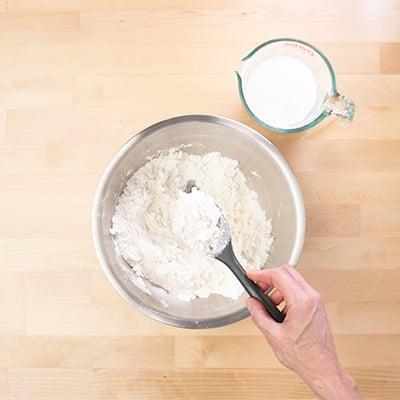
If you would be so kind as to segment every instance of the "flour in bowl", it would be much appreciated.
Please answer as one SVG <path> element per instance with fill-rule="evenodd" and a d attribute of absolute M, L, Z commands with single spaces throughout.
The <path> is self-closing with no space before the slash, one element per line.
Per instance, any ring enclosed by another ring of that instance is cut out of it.
<path fill-rule="evenodd" d="M 152 159 L 134 173 L 127 183 L 118 201 L 112 220 L 111 233 L 122 256 L 136 274 L 183 300 L 187 301 L 198 297 L 205 298 L 212 294 L 219 294 L 236 300 L 244 290 L 227 266 L 209 256 L 209 250 L 219 233 L 217 225 L 222 210 L 229 220 L 234 250 L 244 268 L 260 268 L 265 264 L 273 241 L 271 220 L 259 204 L 257 193 L 249 188 L 236 160 L 223 157 L 220 153 L 214 152 L 203 155 L 193 155 L 180 150 L 172 149 Z M 183 190 L 189 181 L 195 182 L 196 186 L 189 194 Z"/>

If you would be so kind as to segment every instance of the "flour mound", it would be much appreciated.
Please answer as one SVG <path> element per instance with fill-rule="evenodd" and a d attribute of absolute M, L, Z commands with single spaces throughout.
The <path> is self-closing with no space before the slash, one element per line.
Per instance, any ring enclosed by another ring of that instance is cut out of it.
<path fill-rule="evenodd" d="M 180 191 L 176 202 L 174 208 L 172 223 L 172 230 L 182 242 L 182 244 L 197 252 L 208 256 L 218 244 L 223 233 L 220 229 L 219 222 L 222 217 L 222 211 L 215 203 L 213 198 L 195 187 L 188 193 L 184 191 Z"/>
<path fill-rule="evenodd" d="M 180 299 L 188 301 L 197 297 L 205 298 L 214 293 L 235 299 L 243 293 L 243 288 L 231 272 L 225 265 L 209 256 L 209 250 L 219 233 L 217 225 L 222 210 L 229 220 L 233 246 L 237 257 L 245 269 L 252 268 L 260 269 L 266 262 L 273 240 L 271 221 L 260 206 L 257 194 L 248 188 L 245 177 L 238 167 L 238 161 L 227 158 L 216 152 L 208 153 L 202 156 L 172 149 L 152 159 L 137 171 L 128 181 L 118 201 L 112 220 L 111 232 L 121 255 L 137 275 L 163 288 Z M 190 194 L 183 191 L 188 181 L 194 181 L 197 185 Z"/>

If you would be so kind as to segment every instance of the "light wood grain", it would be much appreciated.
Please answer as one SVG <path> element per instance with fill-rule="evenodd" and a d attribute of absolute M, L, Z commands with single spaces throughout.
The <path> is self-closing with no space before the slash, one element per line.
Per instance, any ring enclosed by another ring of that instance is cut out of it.
<path fill-rule="evenodd" d="M 0 239 L 0 270 L 5 269 L 6 267 L 6 250 L 7 246 L 6 245 L 6 241 L 2 239 Z"/>
<path fill-rule="evenodd" d="M 20 271 L 50 271 L 54 272 L 100 270 L 94 251 L 90 237 L 79 238 L 69 237 L 66 238 L 61 236 L 54 238 L 16 238 L 8 239 L 4 246 L 7 250 L 7 254 L 4 253 L 4 260 L 7 258 L 4 268 L 9 270 Z M 23 253 L 20 249 L 24 249 Z"/>
<path fill-rule="evenodd" d="M 13 304 L 1 303 L 0 306 L 0 322 L 1 320 L 0 329 L 0 340 L 2 335 L 23 335 L 25 332 L 25 322 L 24 305 L 19 300 L 19 304 L 11 303 Z"/>
<path fill-rule="evenodd" d="M 5 143 L 6 139 L 6 113 L 5 109 L 1 109 L 0 112 L 0 142 L 1 144 Z"/>
<path fill-rule="evenodd" d="M 337 270 L 366 270 L 368 269 L 379 270 L 398 269 L 399 257 L 398 251 L 399 247 L 399 239 L 396 237 L 369 237 L 340 238 L 338 237 L 317 237 L 311 238 L 307 237 L 300 262 L 300 266 L 309 269 L 317 269 L 334 268 Z M 329 263 L 324 262 L 329 258 Z"/>
<path fill-rule="evenodd" d="M 143 316 L 118 295 L 101 271 L 91 240 L 91 206 L 97 183 L 108 161 L 126 140 L 154 122 L 178 115 L 205 113 L 233 118 L 253 127 L 273 142 L 289 161 L 302 189 L 307 211 L 307 234 L 299 269 L 310 283 L 323 294 L 341 361 L 357 381 L 365 399 L 393 400 L 400 397 L 400 297 L 398 287 L 400 271 L 400 3 L 392 0 L 358 2 L 349 0 L 285 2 L 259 0 L 140 2 L 136 0 L 0 0 L 0 400 L 176 399 L 314 399 L 310 391 L 298 377 L 280 365 L 250 319 L 222 328 L 201 331 L 172 328 Z M 338 90 L 352 98 L 358 106 L 354 123 L 344 128 L 331 117 L 308 132 L 285 136 L 260 127 L 243 109 L 237 91 L 235 72 L 241 60 L 256 45 L 279 36 L 294 37 L 312 42 L 329 58 L 335 70 Z"/>
<path fill-rule="evenodd" d="M 111 368 L 95 369 L 63 368 L 45 369 L 10 369 L 8 375 L 9 393 L 15 398 L 23 397 L 24 393 L 30 392 L 30 398 L 34 400 L 46 398 L 54 396 L 58 399 L 84 398 L 109 399 L 110 397 L 122 399 L 137 399 L 172 398 L 180 400 L 189 399 L 202 399 L 207 398 L 226 399 L 226 389 L 233 386 L 237 389 L 228 397 L 239 400 L 243 398 L 256 399 L 260 397 L 260 391 L 265 390 L 275 399 L 287 399 L 292 400 L 313 398 L 309 391 L 299 379 L 295 377 L 288 371 L 261 370 L 214 369 L 210 374 L 203 369 L 173 369 L 152 367 L 154 368 L 124 369 L 115 369 Z M 264 379 L 270 371 L 276 376 L 274 381 Z M 287 388 L 284 397 L 281 388 L 286 386 L 289 379 L 292 385 Z M 243 386 L 242 381 L 248 382 L 248 386 Z M 71 388 L 67 394 L 66 388 Z"/>
<path fill-rule="evenodd" d="M 0 398 L 5 399 L 8 397 L 8 372 L 7 368 L 0 368 Z"/>
<path fill-rule="evenodd" d="M 46 78 L 36 77 L 36 78 L 8 80 L 0 80 L 1 93 L 0 102 L 7 105 L 11 108 L 22 108 L 26 107 L 30 108 L 55 107 L 72 106 L 73 100 L 73 83 L 71 79 L 67 79 Z"/>
<path fill-rule="evenodd" d="M 400 184 L 400 174 L 398 171 L 388 172 L 360 172 L 353 174 L 347 172 L 331 171 L 325 172 L 319 171 L 317 172 L 298 172 L 297 177 L 308 203 L 315 205 L 339 205 L 343 204 L 354 205 L 395 205 L 400 203 L 400 193 L 392 188 Z"/>
<path fill-rule="evenodd" d="M 157 368 L 174 368 L 175 358 L 174 348 L 175 344 L 174 336 L 154 336 L 150 338 L 145 336 L 93 336 L 89 337 L 55 336 L 4 336 L 1 343 L 0 366 L 5 366 L 11 368 L 107 368 L 128 368 L 137 369 L 154 367 L 154 360 L 147 356 L 152 353 L 158 353 Z M 100 352 L 98 348 L 102 348 L 105 350 Z"/>
<path fill-rule="evenodd" d="M 400 71 L 400 45 L 397 43 L 387 43 L 381 45 L 381 72 L 389 74 L 398 74 Z"/>

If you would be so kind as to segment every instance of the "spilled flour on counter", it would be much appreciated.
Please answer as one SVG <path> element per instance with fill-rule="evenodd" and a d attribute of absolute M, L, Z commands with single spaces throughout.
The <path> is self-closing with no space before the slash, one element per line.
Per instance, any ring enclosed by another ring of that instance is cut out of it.
<path fill-rule="evenodd" d="M 245 175 L 239 170 L 238 161 L 224 157 L 220 153 L 212 152 L 202 156 L 189 154 L 180 150 L 172 149 L 152 159 L 137 171 L 128 181 L 118 201 L 112 220 L 111 232 L 121 255 L 138 275 L 163 288 L 180 299 L 188 301 L 197 297 L 205 298 L 214 293 L 235 299 L 242 294 L 243 288 L 231 272 L 225 265 L 209 256 L 209 251 L 219 234 L 217 223 L 222 210 L 229 220 L 233 246 L 237 257 L 245 268 L 260 268 L 265 264 L 273 241 L 271 221 L 260 206 L 257 193 L 247 187 Z M 188 181 L 194 181 L 196 185 L 190 194 L 183 191 Z"/>

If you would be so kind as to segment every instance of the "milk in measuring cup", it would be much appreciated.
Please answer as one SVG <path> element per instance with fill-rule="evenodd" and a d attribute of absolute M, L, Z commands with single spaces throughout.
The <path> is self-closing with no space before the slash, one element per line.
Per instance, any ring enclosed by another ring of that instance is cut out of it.
<path fill-rule="evenodd" d="M 285 55 L 277 55 L 269 57 L 258 64 L 253 68 L 248 77 L 244 87 L 244 96 L 248 106 L 254 115 L 260 120 L 270 126 L 280 128 L 287 128 L 301 126 L 304 121 L 313 109 L 317 99 L 317 82 L 313 73 L 309 67 L 297 58 Z"/>

